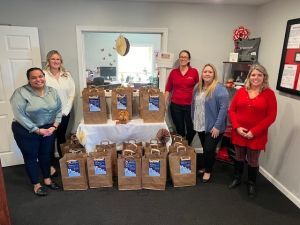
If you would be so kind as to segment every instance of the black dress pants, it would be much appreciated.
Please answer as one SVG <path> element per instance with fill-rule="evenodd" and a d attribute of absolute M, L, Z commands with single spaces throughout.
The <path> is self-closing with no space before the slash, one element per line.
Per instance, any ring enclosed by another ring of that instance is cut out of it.
<path fill-rule="evenodd" d="M 189 145 L 192 143 L 195 133 L 194 129 L 193 128 L 193 123 L 191 117 L 191 105 L 183 105 L 185 106 L 174 104 L 176 103 L 171 102 L 170 107 L 171 116 L 176 129 L 176 133 L 182 136 L 182 137 L 186 137 L 187 140 Z"/>
<path fill-rule="evenodd" d="M 202 132 L 198 132 L 201 144 L 203 148 L 204 164 L 205 172 L 210 173 L 212 172 L 213 166 L 215 162 L 216 152 L 216 148 L 219 142 L 222 138 L 223 137 L 223 133 L 221 134 L 216 138 L 214 138 L 212 137 L 210 131 L 209 133 L 205 133 L 204 131 Z"/>
<path fill-rule="evenodd" d="M 59 158 L 63 157 L 62 156 L 61 147 L 60 149 L 60 144 L 62 144 L 66 142 L 66 133 L 70 117 L 70 114 L 66 116 L 62 116 L 62 119 L 60 124 L 57 129 L 55 133 L 55 137 L 57 146 L 57 149 L 59 154 Z M 51 164 L 54 165 L 56 161 L 55 158 L 55 145 L 53 145 L 53 150 L 51 154 Z"/>

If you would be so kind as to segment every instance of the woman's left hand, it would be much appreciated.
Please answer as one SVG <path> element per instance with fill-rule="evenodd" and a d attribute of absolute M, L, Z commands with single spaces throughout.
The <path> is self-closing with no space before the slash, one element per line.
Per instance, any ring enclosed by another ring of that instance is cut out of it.
<path fill-rule="evenodd" d="M 217 128 L 213 127 L 211 131 L 211 134 L 212 138 L 217 138 L 219 136 L 220 132 Z"/>

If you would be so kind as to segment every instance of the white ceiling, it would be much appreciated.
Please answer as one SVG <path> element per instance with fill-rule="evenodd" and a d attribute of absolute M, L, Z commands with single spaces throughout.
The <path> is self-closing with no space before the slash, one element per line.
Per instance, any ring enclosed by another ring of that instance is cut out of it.
<path fill-rule="evenodd" d="M 121 0 L 123 1 L 127 1 L 146 2 L 164 2 L 188 3 L 203 3 L 220 4 L 231 4 L 250 5 L 261 5 L 275 0 Z"/>

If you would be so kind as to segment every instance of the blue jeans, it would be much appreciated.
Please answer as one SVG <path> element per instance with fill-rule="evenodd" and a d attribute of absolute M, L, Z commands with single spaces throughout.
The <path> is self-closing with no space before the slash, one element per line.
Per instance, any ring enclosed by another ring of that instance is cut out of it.
<path fill-rule="evenodd" d="M 33 132 L 31 133 L 20 124 L 14 121 L 12 124 L 12 129 L 15 141 L 20 149 L 24 159 L 25 165 L 26 170 L 31 182 L 33 185 L 39 183 L 39 166 L 40 168 L 44 179 L 50 177 L 50 155 L 52 148 L 54 140 L 54 135 L 44 137 Z M 48 128 L 52 126 L 52 124 L 47 124 L 38 128 Z"/>

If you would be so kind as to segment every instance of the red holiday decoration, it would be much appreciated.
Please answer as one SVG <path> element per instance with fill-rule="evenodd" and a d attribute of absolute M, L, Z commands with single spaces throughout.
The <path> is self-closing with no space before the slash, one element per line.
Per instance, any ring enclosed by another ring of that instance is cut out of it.
<path fill-rule="evenodd" d="M 234 40 L 235 45 L 235 49 L 237 48 L 236 44 L 236 40 L 241 39 L 248 39 L 250 34 L 250 33 L 249 29 L 248 29 L 243 26 L 239 26 L 238 28 L 234 30 L 233 40 Z"/>

